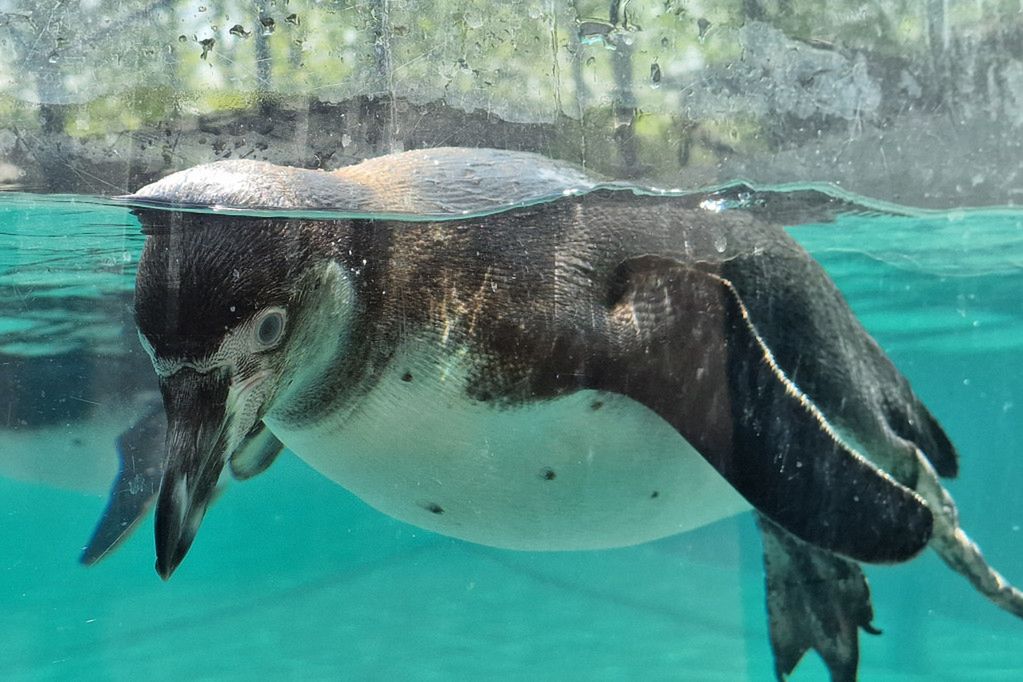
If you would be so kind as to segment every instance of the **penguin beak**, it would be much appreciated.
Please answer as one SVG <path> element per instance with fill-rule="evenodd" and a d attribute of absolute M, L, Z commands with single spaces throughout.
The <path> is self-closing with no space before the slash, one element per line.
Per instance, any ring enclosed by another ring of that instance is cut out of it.
<path fill-rule="evenodd" d="M 160 381 L 168 423 L 165 468 L 157 505 L 155 520 L 157 571 L 164 580 L 168 579 L 187 553 L 214 493 L 219 478 L 229 454 L 227 450 L 232 418 L 228 403 L 232 377 L 227 369 L 216 369 L 202 374 L 189 369 L 182 369 Z"/>

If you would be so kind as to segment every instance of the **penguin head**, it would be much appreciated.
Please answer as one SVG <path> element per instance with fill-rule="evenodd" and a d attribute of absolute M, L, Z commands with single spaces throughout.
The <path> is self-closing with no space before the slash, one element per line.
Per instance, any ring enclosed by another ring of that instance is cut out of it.
<path fill-rule="evenodd" d="M 164 471 L 156 512 L 157 570 L 166 580 L 185 557 L 210 502 L 225 464 L 281 397 L 309 378 L 309 367 L 325 355 L 335 355 L 348 308 L 350 289 L 330 254 L 333 242 L 321 239 L 324 231 L 311 222 L 139 210 L 147 240 L 139 263 L 135 294 L 135 315 L 140 337 L 158 376 L 168 423 Z M 334 328 L 333 343 L 323 344 L 322 326 Z"/>

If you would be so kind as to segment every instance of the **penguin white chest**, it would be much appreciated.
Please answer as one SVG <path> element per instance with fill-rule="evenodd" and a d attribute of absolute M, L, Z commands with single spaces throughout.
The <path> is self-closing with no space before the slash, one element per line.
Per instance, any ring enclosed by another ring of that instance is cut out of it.
<path fill-rule="evenodd" d="M 637 544 L 692 529 L 748 509 L 749 505 L 668 423 L 640 404 L 617 394 L 586 391 L 517 407 L 501 407 L 473 401 L 466 395 L 466 373 L 455 363 L 444 369 L 411 359 L 396 363 L 354 410 L 295 427 L 271 415 L 265 421 L 277 437 L 310 465 L 379 510 L 401 520 L 432 531 L 491 546 L 525 550 L 565 550 L 605 548 Z"/>

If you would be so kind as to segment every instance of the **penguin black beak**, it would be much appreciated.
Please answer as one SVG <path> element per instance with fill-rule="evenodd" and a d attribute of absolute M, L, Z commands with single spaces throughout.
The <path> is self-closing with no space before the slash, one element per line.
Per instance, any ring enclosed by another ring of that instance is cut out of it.
<path fill-rule="evenodd" d="M 226 369 L 217 369 L 204 373 L 183 369 L 160 381 L 168 423 L 165 467 L 155 514 L 156 570 L 164 580 L 168 579 L 183 559 L 191 545 L 215 491 L 218 480 L 229 454 L 227 450 L 231 416 L 227 406 L 231 377 Z"/>

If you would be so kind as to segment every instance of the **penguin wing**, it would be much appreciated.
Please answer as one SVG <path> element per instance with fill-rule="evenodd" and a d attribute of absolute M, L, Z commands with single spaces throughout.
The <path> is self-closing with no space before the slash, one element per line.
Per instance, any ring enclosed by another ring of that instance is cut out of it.
<path fill-rule="evenodd" d="M 119 470 L 110 491 L 107 504 L 102 515 L 80 557 L 80 563 L 87 565 L 95 564 L 116 548 L 121 542 L 127 538 L 145 515 L 155 499 L 164 471 L 166 420 L 162 402 L 157 398 L 147 408 L 143 416 L 118 437 L 116 443 L 119 459 Z"/>
<path fill-rule="evenodd" d="M 931 537 L 933 517 L 922 498 L 887 475 L 842 441 L 820 411 L 781 370 L 752 321 L 736 288 L 723 277 L 666 257 L 642 256 L 622 262 L 612 278 L 609 301 L 610 339 L 609 357 L 596 383 L 602 389 L 627 395 L 653 410 L 672 425 L 760 513 L 800 539 L 815 546 L 863 562 L 894 562 L 908 559 L 920 551 Z"/>
<path fill-rule="evenodd" d="M 858 441 L 876 464 L 903 481 L 914 479 L 916 451 L 895 440 L 903 439 L 917 445 L 941 476 L 956 476 L 959 456 L 944 431 L 913 391 L 910 384 L 851 313 L 843 297 L 821 268 L 800 249 L 780 249 L 772 254 L 740 253 L 723 264 L 718 273 L 730 281 L 743 299 L 754 324 L 766 324 L 762 336 L 783 372 L 811 399 L 831 423 Z"/>
<path fill-rule="evenodd" d="M 81 564 L 92 565 L 103 559 L 130 535 L 149 510 L 159 490 L 164 470 L 166 420 L 163 403 L 156 399 L 143 416 L 118 437 L 116 444 L 120 465 L 118 473 L 111 488 L 104 511 L 80 557 Z M 266 471 L 285 447 L 261 422 L 242 442 L 232 457 L 230 463 L 232 473 L 237 480 L 245 480 Z"/>

